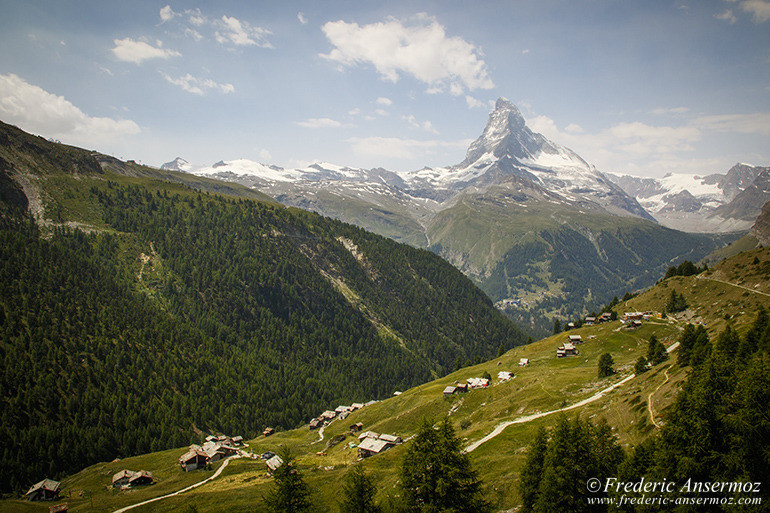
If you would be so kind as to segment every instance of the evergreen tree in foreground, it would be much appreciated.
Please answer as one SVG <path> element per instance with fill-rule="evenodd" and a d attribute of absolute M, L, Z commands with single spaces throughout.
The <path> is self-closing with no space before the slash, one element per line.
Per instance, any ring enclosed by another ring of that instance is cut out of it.
<path fill-rule="evenodd" d="M 275 513 L 291 513 L 308 511 L 311 505 L 309 499 L 310 491 L 302 476 L 295 465 L 295 459 L 289 447 L 284 447 L 279 454 L 283 462 L 273 473 L 274 481 L 268 494 L 262 498 L 266 510 Z"/>
<path fill-rule="evenodd" d="M 601 378 L 607 377 L 615 374 L 614 365 L 614 361 L 610 353 L 605 353 L 600 356 L 598 364 L 598 377 Z"/>
<path fill-rule="evenodd" d="M 482 513 L 491 511 L 490 504 L 483 499 L 480 481 L 467 454 L 461 452 L 461 444 L 449 420 L 445 418 L 435 430 L 429 422 L 425 421 L 407 450 L 400 472 L 400 482 L 403 493 L 403 506 L 406 511 L 415 512 L 455 512 Z"/>
<path fill-rule="evenodd" d="M 364 471 L 362 465 L 358 464 L 346 476 L 343 492 L 344 496 L 340 505 L 340 513 L 380 513 L 382 508 L 373 501 L 376 494 L 376 487 L 369 476 Z"/>

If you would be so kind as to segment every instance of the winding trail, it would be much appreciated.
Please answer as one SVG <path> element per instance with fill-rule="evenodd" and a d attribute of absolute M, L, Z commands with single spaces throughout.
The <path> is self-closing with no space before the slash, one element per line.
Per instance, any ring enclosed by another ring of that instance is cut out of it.
<path fill-rule="evenodd" d="M 503 432 L 510 425 L 526 423 L 555 413 L 575 409 L 595 401 L 599 399 L 609 392 L 631 380 L 635 375 L 631 374 L 620 381 L 606 388 L 587 398 L 566 407 L 525 416 L 509 421 L 502 422 L 495 427 L 492 432 L 475 442 L 466 447 L 463 452 L 468 453 L 473 451 L 486 442 L 494 438 Z M 679 346 L 679 342 L 676 342 L 666 349 L 669 354 Z"/>
<path fill-rule="evenodd" d="M 664 382 L 663 382 L 652 392 L 648 396 L 647 403 L 651 421 L 655 426 L 659 428 L 660 424 L 655 420 L 654 413 L 652 407 L 652 396 L 657 393 L 660 388 L 669 381 L 668 367 L 666 368 L 665 373 L 666 378 Z"/>
<path fill-rule="evenodd" d="M 729 285 L 746 290 L 747 291 L 766 296 L 770 297 L 770 294 L 737 284 L 726 281 L 713 278 L 703 277 L 698 274 L 697 279 L 704 280 L 712 281 Z"/>
<path fill-rule="evenodd" d="M 206 479 L 183 489 L 172 493 L 154 498 L 116 510 L 112 513 L 120 513 L 164 499 L 178 495 L 203 485 L 214 479 L 216 479 L 228 465 L 231 460 L 241 456 L 232 456 L 224 460 L 224 463 L 217 469 L 213 475 Z"/>

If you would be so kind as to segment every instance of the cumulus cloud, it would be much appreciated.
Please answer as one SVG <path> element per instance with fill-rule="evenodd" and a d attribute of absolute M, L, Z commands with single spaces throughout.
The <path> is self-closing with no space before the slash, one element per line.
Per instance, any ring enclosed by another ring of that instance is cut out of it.
<path fill-rule="evenodd" d="M 369 137 L 367 138 L 351 138 L 346 141 L 352 145 L 352 149 L 358 154 L 370 157 L 384 157 L 400 159 L 413 159 L 424 156 L 430 155 L 434 150 L 444 148 L 466 148 L 472 141 L 466 140 L 451 142 L 435 140 L 430 140 L 424 141 L 420 140 L 384 137 Z"/>
<path fill-rule="evenodd" d="M 89 116 L 63 97 L 50 93 L 39 87 L 29 83 L 14 74 L 0 75 L 0 117 L 6 122 L 11 123 L 31 132 L 62 140 L 68 143 L 92 147 L 119 138 L 139 133 L 141 128 L 133 121 Z"/>
<path fill-rule="evenodd" d="M 469 95 L 465 95 L 466 102 L 469 108 L 485 108 L 485 107 L 484 103 Z"/>
<path fill-rule="evenodd" d="M 463 90 L 490 89 L 495 87 L 487 72 L 487 67 L 480 50 L 472 44 L 459 37 L 449 37 L 444 28 L 432 17 L 421 15 L 406 21 L 391 18 L 386 21 L 364 25 L 342 21 L 327 22 L 321 29 L 334 47 L 329 53 L 320 56 L 343 67 L 371 63 L 385 81 L 397 82 L 401 74 L 409 75 L 428 85 L 428 92 L 434 93 L 447 91 L 455 95 L 462 94 Z"/>
<path fill-rule="evenodd" d="M 406 120 L 411 127 L 415 128 L 436 134 L 439 132 L 435 129 L 430 121 L 418 122 L 414 115 L 403 116 L 402 119 Z"/>
<path fill-rule="evenodd" d="M 261 27 L 252 27 L 249 23 L 224 15 L 218 22 L 219 29 L 215 34 L 216 42 L 223 43 L 229 42 L 237 46 L 256 46 L 266 48 L 273 48 L 267 37 L 273 32 Z"/>
<path fill-rule="evenodd" d="M 130 38 L 114 39 L 115 47 L 111 50 L 117 59 L 124 61 L 139 64 L 146 60 L 153 59 L 166 59 L 181 56 L 179 52 L 173 50 L 163 49 L 160 41 L 156 42 L 158 46 L 154 46 L 144 41 L 137 41 Z"/>
<path fill-rule="evenodd" d="M 753 21 L 758 24 L 770 20 L 770 1 L 766 0 L 742 0 L 738 3 L 742 10 L 753 15 Z"/>
<path fill-rule="evenodd" d="M 206 92 L 212 90 L 227 94 L 234 92 L 234 86 L 229 83 L 220 84 L 210 79 L 205 79 L 197 78 L 188 73 L 188 74 L 177 78 L 173 78 L 161 71 L 161 75 L 171 84 L 179 86 L 184 90 L 193 94 L 202 95 Z"/>
<path fill-rule="evenodd" d="M 309 22 L 308 21 L 303 12 L 299 11 L 301 12 L 298 12 L 297 17 L 300 23 L 304 25 L 305 25 Z"/>
<path fill-rule="evenodd" d="M 340 127 L 342 124 L 338 121 L 328 118 L 310 118 L 306 120 L 298 122 L 296 124 L 303 127 L 308 128 L 333 128 Z"/>
<path fill-rule="evenodd" d="M 179 15 L 173 11 L 169 4 L 160 9 L 160 14 L 161 23 L 164 23 L 168 21 Z"/>
<path fill-rule="evenodd" d="M 726 9 L 723 13 L 717 14 L 713 16 L 717 19 L 718 19 L 726 21 L 731 24 L 733 24 L 737 21 L 737 17 L 732 13 L 734 12 L 730 9 Z"/>

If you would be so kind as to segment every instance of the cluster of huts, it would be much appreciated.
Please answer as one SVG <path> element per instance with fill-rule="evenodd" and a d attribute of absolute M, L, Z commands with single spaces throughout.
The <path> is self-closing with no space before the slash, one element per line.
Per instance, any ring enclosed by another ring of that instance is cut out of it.
<path fill-rule="evenodd" d="M 349 406 L 340 405 L 334 410 L 327 410 L 317 417 L 309 421 L 309 429 L 312 430 L 318 429 L 336 418 L 343 420 L 352 412 L 378 402 L 373 400 L 366 403 L 354 403 Z"/>
<path fill-rule="evenodd" d="M 576 346 L 578 344 L 582 344 L 583 342 L 581 335 L 568 335 L 568 341 L 564 343 L 564 345 L 557 348 L 556 353 L 557 358 L 561 358 L 571 356 L 577 356 L 579 352 Z"/>
<path fill-rule="evenodd" d="M 644 312 L 626 312 L 621 318 L 621 323 L 628 329 L 634 329 L 638 328 L 642 326 L 642 321 L 650 319 L 655 313 L 648 311 Z"/>
<path fill-rule="evenodd" d="M 154 484 L 154 477 L 152 473 L 144 470 L 134 471 L 125 469 L 113 475 L 112 480 L 112 487 L 118 489 L 125 489 L 137 486 Z"/>
<path fill-rule="evenodd" d="M 400 437 L 388 434 L 380 434 L 370 431 L 366 431 L 358 436 L 359 442 L 357 446 L 359 458 L 363 459 L 380 453 L 404 442 Z"/>
<path fill-rule="evenodd" d="M 238 447 L 242 447 L 244 442 L 242 436 L 230 437 L 223 435 L 218 436 L 210 435 L 205 440 L 203 445 L 194 444 L 190 446 L 188 451 L 179 458 L 179 464 L 184 471 L 191 471 L 205 466 L 210 463 L 215 462 L 238 453 Z"/>
<path fill-rule="evenodd" d="M 443 391 L 443 395 L 447 397 L 458 394 L 467 393 L 469 390 L 474 389 L 488 388 L 490 386 L 490 382 L 489 378 L 477 377 L 468 378 L 465 383 L 456 382 L 452 385 L 447 386 Z M 512 373 L 505 371 L 498 372 L 498 377 L 501 381 L 505 381 L 513 377 Z"/>

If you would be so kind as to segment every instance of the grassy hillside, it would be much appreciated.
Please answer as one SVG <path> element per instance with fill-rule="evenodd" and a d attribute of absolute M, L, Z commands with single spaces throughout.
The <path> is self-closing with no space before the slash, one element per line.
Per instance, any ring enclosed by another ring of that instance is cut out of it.
<path fill-rule="evenodd" d="M 2 159 L 0 225 L 0 357 L 5 359 L 0 380 L 1 434 L 5 442 L 0 469 L 2 491 L 24 489 L 42 474 L 52 477 L 101 461 L 177 446 L 198 439 L 202 430 L 254 436 L 266 426 L 290 428 L 339 403 L 379 398 L 447 373 L 456 361 L 479 360 L 526 341 L 523 333 L 494 309 L 489 299 L 458 271 L 432 253 L 396 243 L 346 224 L 275 204 L 242 187 L 116 161 L 87 151 L 48 142 L 5 125 L 0 127 L 0 155 Z"/>
<path fill-rule="evenodd" d="M 529 345 L 512 349 L 500 357 L 456 372 L 354 412 L 344 421 L 335 420 L 326 428 L 322 437 L 305 427 L 251 440 L 249 450 L 259 453 L 289 444 L 299 456 L 299 468 L 313 490 L 313 500 L 319 511 L 334 511 L 341 481 L 353 465 L 363 465 L 378 487 L 377 499 L 385 503 L 397 492 L 397 471 L 409 442 L 356 464 L 356 449 L 348 446 L 356 437 L 348 433 L 348 425 L 362 421 L 365 430 L 396 434 L 406 439 L 416 432 L 424 418 L 439 420 L 447 414 L 469 446 L 491 433 L 502 422 L 519 421 L 468 453 L 484 482 L 485 494 L 497 510 L 508 510 L 519 505 L 518 482 L 527 449 L 538 427 L 553 425 L 562 410 L 588 400 L 585 405 L 568 410 L 565 414 L 579 413 L 595 422 L 605 417 L 625 448 L 637 445 L 659 429 L 689 370 L 676 364 L 676 350 L 668 360 L 592 401 L 597 393 L 633 374 L 632 367 L 638 357 L 646 354 L 648 340 L 654 333 L 667 347 L 677 341 L 685 323 L 696 320 L 704 322 L 713 338 L 728 320 L 739 333 L 746 333 L 759 307 L 769 307 L 770 249 L 758 249 L 735 257 L 698 276 L 671 278 L 616 308 L 618 312 L 646 309 L 659 310 L 664 297 L 674 288 L 684 293 L 693 307 L 678 315 L 648 320 L 636 331 L 621 327 L 620 321 L 569 331 L 584 338 L 578 357 L 555 359 L 555 348 L 566 340 L 566 334 L 555 335 Z M 191 474 L 182 473 L 174 461 L 185 450 L 181 449 L 150 454 L 118 462 L 97 464 L 65 480 L 63 486 L 76 496 L 68 501 L 73 511 L 107 511 L 184 487 L 192 481 Z M 135 511 L 183 511 L 193 506 L 198 511 L 257 511 L 271 482 L 261 461 L 234 459 L 219 478 L 197 489 L 139 508 Z M 103 488 L 111 475 L 123 468 L 144 468 L 158 473 L 159 483 L 153 487 L 117 493 Z M 441 395 L 444 386 L 486 373 L 493 375 L 493 387 L 446 398 Z M 596 363 L 603 352 L 611 352 L 618 374 L 598 380 Z M 4 511 L 40 511 L 15 499 L 0 503 Z M 515 378 L 502 384 L 495 378 L 500 370 L 514 371 Z M 193 472 L 200 481 L 212 475 L 212 469 Z M 517 366 L 521 357 L 530 358 L 528 367 Z M 534 419 L 539 412 L 550 414 Z"/>

